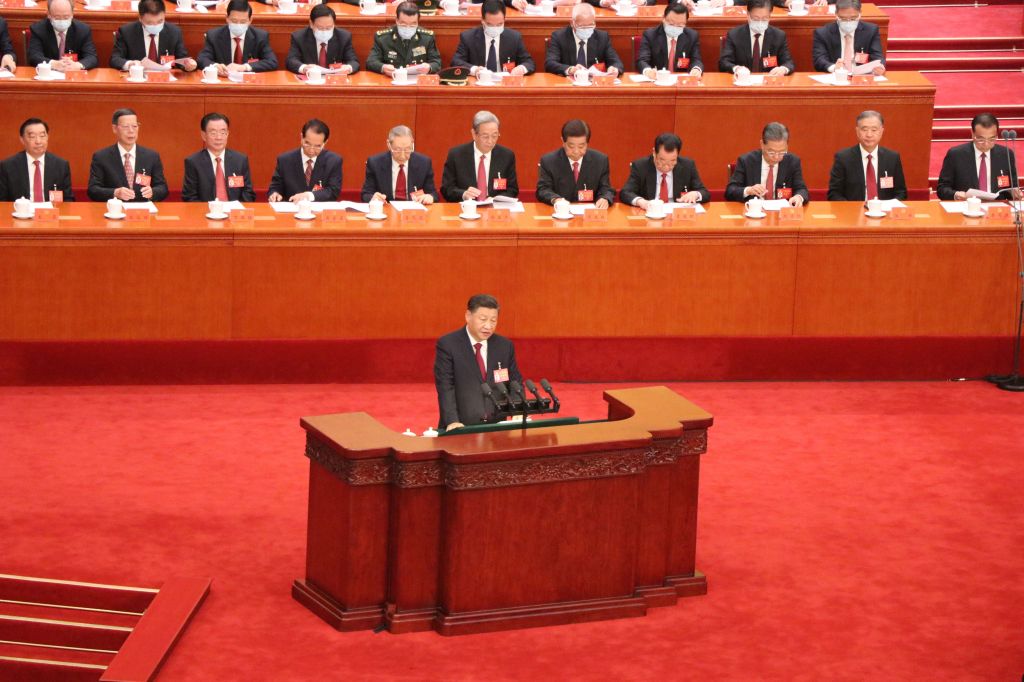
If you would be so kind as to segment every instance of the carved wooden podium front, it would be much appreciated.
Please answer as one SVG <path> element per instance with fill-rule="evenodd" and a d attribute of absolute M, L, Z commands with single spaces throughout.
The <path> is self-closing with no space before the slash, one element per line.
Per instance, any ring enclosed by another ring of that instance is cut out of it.
<path fill-rule="evenodd" d="M 645 615 L 648 607 L 674 605 L 679 597 L 706 594 L 706 577 L 695 569 L 697 508 L 700 455 L 705 452 L 712 416 L 664 386 L 607 391 L 608 421 L 434 438 L 411 438 L 390 430 L 363 412 L 303 418 L 310 468 L 306 578 L 294 582 L 292 596 L 339 631 L 383 627 L 396 634 L 431 629 L 450 635 Z"/>

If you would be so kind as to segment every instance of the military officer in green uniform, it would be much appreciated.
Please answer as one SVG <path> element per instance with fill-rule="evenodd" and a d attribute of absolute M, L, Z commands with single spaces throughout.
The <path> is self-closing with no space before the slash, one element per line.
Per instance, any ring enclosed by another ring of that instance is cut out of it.
<path fill-rule="evenodd" d="M 409 74 L 437 73 L 441 68 L 441 58 L 434 39 L 433 32 L 419 27 L 420 10 L 415 2 L 406 1 L 399 4 L 396 11 L 396 23 L 394 27 L 377 31 L 367 62 L 367 69 L 391 77 L 396 68 L 406 67 Z"/>

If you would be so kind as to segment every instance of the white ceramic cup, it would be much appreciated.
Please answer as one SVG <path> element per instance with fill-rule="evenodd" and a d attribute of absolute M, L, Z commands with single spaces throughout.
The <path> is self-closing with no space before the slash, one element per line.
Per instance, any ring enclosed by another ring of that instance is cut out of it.
<path fill-rule="evenodd" d="M 757 215 L 763 213 L 763 202 L 761 198 L 755 196 L 747 201 L 747 213 Z"/>
<path fill-rule="evenodd" d="M 408 72 L 407 68 L 403 67 L 399 67 L 394 70 L 393 78 L 395 82 L 400 83 L 406 83 L 408 80 Z"/>
<path fill-rule="evenodd" d="M 872 199 L 867 201 L 867 207 L 869 212 L 874 213 L 878 213 L 882 211 L 882 201 L 878 199 Z"/>
<path fill-rule="evenodd" d="M 318 65 L 313 65 L 306 69 L 305 74 L 307 77 L 308 82 L 318 84 L 324 82 L 324 74 L 322 69 Z"/>
<path fill-rule="evenodd" d="M 835 83 L 839 84 L 843 84 L 849 82 L 849 73 L 843 68 L 839 68 L 834 71 L 833 75 Z"/>
<path fill-rule="evenodd" d="M 369 203 L 369 214 L 374 216 L 378 216 L 383 213 L 384 201 L 379 199 L 377 200 L 371 200 Z"/>
<path fill-rule="evenodd" d="M 659 199 L 655 199 L 648 202 L 647 211 L 647 215 L 654 217 L 659 217 L 664 215 L 665 205 L 663 201 Z"/>
<path fill-rule="evenodd" d="M 475 200 L 471 199 L 468 199 L 461 202 L 461 213 L 464 215 L 476 215 L 477 211 L 477 204 Z"/>
<path fill-rule="evenodd" d="M 737 83 L 744 84 L 751 82 L 751 75 L 749 69 L 741 67 L 735 72 L 734 77 Z"/>
<path fill-rule="evenodd" d="M 213 200 L 208 202 L 209 213 L 215 215 L 221 215 L 224 211 L 224 205 L 222 201 L 218 200 Z"/>
<path fill-rule="evenodd" d="M 113 198 L 107 201 L 107 212 L 111 215 L 119 216 L 124 213 L 123 201 L 117 198 Z"/>
<path fill-rule="evenodd" d="M 441 7 L 446 15 L 457 15 L 459 12 L 459 0 L 442 0 Z"/>
<path fill-rule="evenodd" d="M 50 77 L 52 73 L 52 68 L 49 61 L 43 61 L 36 66 L 36 72 L 37 76 L 44 79 Z"/>
<path fill-rule="evenodd" d="M 570 202 L 564 199 L 557 199 L 554 204 L 554 214 L 561 216 L 566 216 L 570 214 Z"/>
<path fill-rule="evenodd" d="M 32 201 L 27 198 L 23 197 L 15 200 L 14 207 L 15 212 L 20 215 L 26 215 L 34 213 Z"/>
<path fill-rule="evenodd" d="M 296 8 L 295 2 L 292 0 L 280 0 L 278 7 L 280 12 L 285 13 L 292 13 Z"/>
<path fill-rule="evenodd" d="M 145 75 L 145 71 L 144 67 L 140 64 L 134 64 L 129 67 L 129 78 L 134 81 L 139 81 L 143 80 Z"/>
<path fill-rule="evenodd" d="M 304 217 L 311 215 L 312 211 L 312 202 L 306 199 L 303 199 L 298 202 L 298 215 Z"/>
<path fill-rule="evenodd" d="M 555 5 L 554 0 L 542 0 L 539 4 L 542 10 L 542 13 L 546 15 L 553 15 L 555 12 Z"/>
<path fill-rule="evenodd" d="M 376 0 L 360 0 L 359 3 L 361 10 L 366 11 L 375 11 L 377 4 Z"/>
<path fill-rule="evenodd" d="M 193 0 L 177 0 L 177 6 L 179 10 L 189 11 L 193 9 Z"/>
<path fill-rule="evenodd" d="M 578 84 L 584 84 L 589 83 L 590 79 L 590 74 L 588 68 L 579 68 L 574 72 L 573 77 L 574 81 Z"/>
<path fill-rule="evenodd" d="M 976 214 L 981 211 L 981 202 L 980 198 L 976 197 L 971 197 L 966 200 L 966 208 L 967 212 Z"/>
<path fill-rule="evenodd" d="M 672 83 L 676 80 L 674 74 L 665 69 L 662 69 L 657 72 L 656 77 L 656 83 L 667 85 Z"/>
<path fill-rule="evenodd" d="M 217 82 L 218 78 L 218 71 L 216 65 L 211 64 L 202 70 L 203 80 L 210 83 Z"/>
<path fill-rule="evenodd" d="M 805 0 L 791 0 L 790 9 L 791 12 L 797 14 L 802 14 L 805 10 Z"/>

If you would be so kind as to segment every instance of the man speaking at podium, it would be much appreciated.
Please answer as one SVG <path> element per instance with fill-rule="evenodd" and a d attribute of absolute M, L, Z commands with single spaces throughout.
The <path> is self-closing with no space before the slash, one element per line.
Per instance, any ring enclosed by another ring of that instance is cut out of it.
<path fill-rule="evenodd" d="M 469 299 L 465 316 L 466 326 L 441 337 L 436 344 L 434 371 L 440 414 L 438 429 L 442 431 L 483 422 L 487 413 L 491 411 L 485 403 L 481 385 L 486 382 L 492 384 L 513 380 L 521 383 L 522 379 L 516 363 L 513 344 L 510 340 L 494 333 L 498 320 L 499 304 L 493 296 L 478 293 Z"/>

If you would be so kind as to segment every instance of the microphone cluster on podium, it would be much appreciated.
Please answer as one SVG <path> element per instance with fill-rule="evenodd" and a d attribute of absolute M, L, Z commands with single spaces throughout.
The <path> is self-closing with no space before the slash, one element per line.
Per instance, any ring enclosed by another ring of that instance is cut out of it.
<path fill-rule="evenodd" d="M 509 417 L 518 415 L 522 417 L 524 427 L 527 415 L 536 414 L 557 413 L 560 408 L 560 403 L 547 379 L 541 379 L 540 383 L 547 396 L 542 396 L 532 380 L 525 379 L 525 389 L 518 381 L 499 382 L 493 385 L 485 382 L 480 385 L 485 400 L 495 407 L 495 413 L 486 417 L 484 422 L 497 422 Z"/>

